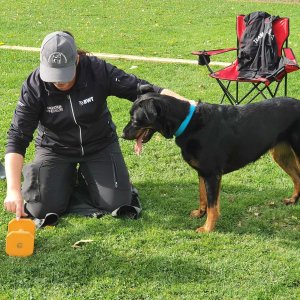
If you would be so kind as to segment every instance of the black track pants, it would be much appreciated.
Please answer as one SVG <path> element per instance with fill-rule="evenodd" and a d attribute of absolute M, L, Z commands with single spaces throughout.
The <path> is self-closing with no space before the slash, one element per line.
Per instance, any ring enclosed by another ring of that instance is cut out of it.
<path fill-rule="evenodd" d="M 85 157 L 69 157 L 56 154 L 51 151 L 44 148 L 37 147 L 34 161 L 23 168 L 24 181 L 22 187 L 23 196 L 26 202 L 26 208 L 33 217 L 40 218 L 44 218 L 47 213 L 54 213 L 61 215 L 65 213 L 69 206 L 71 197 L 76 181 L 77 171 L 81 173 L 85 181 L 89 196 L 89 204 L 98 209 L 110 212 L 124 205 L 129 205 L 131 202 L 131 186 L 127 169 L 118 142 L 115 142 L 99 152 Z"/>

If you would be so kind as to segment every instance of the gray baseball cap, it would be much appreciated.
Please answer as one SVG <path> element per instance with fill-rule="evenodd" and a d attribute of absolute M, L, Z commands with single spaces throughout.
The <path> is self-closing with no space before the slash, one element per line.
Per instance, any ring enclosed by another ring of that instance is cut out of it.
<path fill-rule="evenodd" d="M 40 53 L 40 76 L 43 81 L 48 82 L 62 82 L 62 83 L 71 81 L 74 77 L 76 73 L 77 52 L 77 48 L 74 40 L 72 36 L 64 32 L 59 31 L 48 34 L 42 42 Z"/>

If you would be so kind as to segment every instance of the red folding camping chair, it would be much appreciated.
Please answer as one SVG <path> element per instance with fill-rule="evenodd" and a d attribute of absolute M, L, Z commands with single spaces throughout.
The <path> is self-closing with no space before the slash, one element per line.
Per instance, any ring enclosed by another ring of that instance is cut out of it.
<path fill-rule="evenodd" d="M 239 73 L 239 62 L 238 60 L 241 43 L 246 28 L 245 19 L 246 15 L 238 15 L 236 19 L 237 48 L 231 48 L 206 51 L 205 50 L 192 52 L 193 55 L 198 55 L 198 65 L 206 65 L 210 73 L 209 76 L 216 79 L 223 92 L 221 103 L 227 98 L 232 105 L 236 105 L 245 101 L 249 103 L 260 95 L 264 98 L 275 97 L 279 89 L 280 84 L 284 79 L 284 86 L 283 88 L 284 96 L 287 96 L 287 74 L 299 69 L 294 55 L 292 49 L 288 48 L 289 26 L 289 18 L 278 18 L 273 21 L 272 28 L 277 47 L 278 57 L 283 58 L 284 64 L 280 72 L 274 77 L 270 77 L 240 78 Z M 218 71 L 213 71 L 209 64 L 210 62 L 210 57 L 216 55 L 227 52 L 237 50 L 237 59 L 230 65 Z M 239 83 L 244 82 L 250 83 L 250 89 L 247 91 L 244 90 L 241 98 L 239 94 Z M 232 92 L 231 83 L 235 83 L 235 92 Z M 222 82 L 227 80 L 227 85 Z M 271 83 L 274 83 L 271 90 Z"/>

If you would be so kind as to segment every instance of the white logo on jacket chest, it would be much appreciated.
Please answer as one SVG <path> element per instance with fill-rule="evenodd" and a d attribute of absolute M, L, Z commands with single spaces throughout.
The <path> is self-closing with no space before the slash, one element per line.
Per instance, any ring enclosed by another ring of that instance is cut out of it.
<path fill-rule="evenodd" d="M 49 113 L 55 113 L 62 112 L 63 110 L 63 109 L 62 105 L 58 105 L 54 106 L 47 106 L 46 108 L 46 112 Z"/>
<path fill-rule="evenodd" d="M 89 97 L 89 98 L 79 101 L 79 105 L 81 106 L 94 102 L 94 101 L 93 97 Z"/>

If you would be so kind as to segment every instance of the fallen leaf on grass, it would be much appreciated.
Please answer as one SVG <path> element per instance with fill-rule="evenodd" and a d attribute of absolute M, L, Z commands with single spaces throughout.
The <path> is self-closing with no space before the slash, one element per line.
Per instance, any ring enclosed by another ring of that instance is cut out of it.
<path fill-rule="evenodd" d="M 71 246 L 76 249 L 76 248 L 80 248 L 82 246 L 87 243 L 93 242 L 93 240 L 81 240 L 76 242 Z"/>
<path fill-rule="evenodd" d="M 267 204 L 271 207 L 275 207 L 276 205 L 277 204 L 273 201 L 272 201 Z"/>
<path fill-rule="evenodd" d="M 250 207 L 248 210 L 248 212 L 252 214 L 257 217 L 261 215 L 261 214 L 257 209 L 259 208 L 255 207 Z"/>

